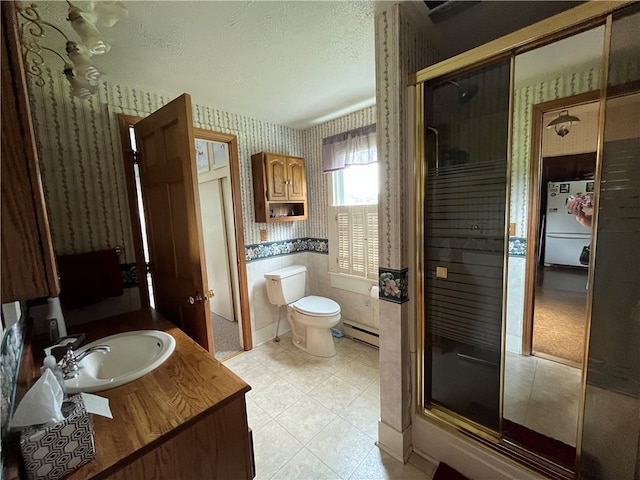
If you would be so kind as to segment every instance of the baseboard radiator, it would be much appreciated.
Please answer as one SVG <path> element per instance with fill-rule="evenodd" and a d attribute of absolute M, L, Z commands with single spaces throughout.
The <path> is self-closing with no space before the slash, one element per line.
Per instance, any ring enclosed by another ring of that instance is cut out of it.
<path fill-rule="evenodd" d="M 366 343 L 373 346 L 379 347 L 379 331 L 373 327 L 361 324 L 351 320 L 343 319 L 344 331 L 345 335 L 356 340 Z"/>

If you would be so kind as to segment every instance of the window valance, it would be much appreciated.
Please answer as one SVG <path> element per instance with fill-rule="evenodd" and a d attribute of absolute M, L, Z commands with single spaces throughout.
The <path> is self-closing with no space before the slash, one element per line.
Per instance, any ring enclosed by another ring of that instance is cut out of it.
<path fill-rule="evenodd" d="M 376 124 L 366 126 L 329 137 L 323 139 L 322 147 L 323 163 L 323 172 L 329 172 L 343 169 L 352 165 L 365 165 L 377 162 L 376 129 Z"/>

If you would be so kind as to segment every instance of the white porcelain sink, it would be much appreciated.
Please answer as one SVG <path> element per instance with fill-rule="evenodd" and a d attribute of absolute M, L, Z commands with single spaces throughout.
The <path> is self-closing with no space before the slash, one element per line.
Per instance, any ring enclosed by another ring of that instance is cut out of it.
<path fill-rule="evenodd" d="M 164 332 L 155 330 L 139 330 L 108 336 L 88 344 L 75 351 L 77 355 L 92 347 L 99 345 L 109 345 L 110 353 L 96 352 L 91 353 L 81 360 L 79 364 L 80 369 L 77 377 L 65 381 L 65 391 L 71 394 L 81 392 L 96 392 L 116 387 L 133 381 L 152 371 L 163 363 L 173 352 L 175 348 L 175 339 L 170 335 Z"/>

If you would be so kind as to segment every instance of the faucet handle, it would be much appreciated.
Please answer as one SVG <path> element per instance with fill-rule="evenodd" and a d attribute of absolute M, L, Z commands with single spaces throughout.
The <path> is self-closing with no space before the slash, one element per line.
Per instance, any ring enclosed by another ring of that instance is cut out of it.
<path fill-rule="evenodd" d="M 81 334 L 70 335 L 66 337 L 60 338 L 56 344 L 50 347 L 52 354 L 57 358 L 59 358 L 69 349 L 66 347 L 71 346 L 75 350 L 79 348 L 84 341 L 86 337 L 86 333 L 79 333 Z"/>
<path fill-rule="evenodd" d="M 73 347 L 70 343 L 67 347 L 67 350 L 60 363 L 60 367 L 64 375 L 64 378 L 67 379 L 73 378 L 77 376 L 79 371 L 78 362 L 75 354 L 73 350 Z"/>

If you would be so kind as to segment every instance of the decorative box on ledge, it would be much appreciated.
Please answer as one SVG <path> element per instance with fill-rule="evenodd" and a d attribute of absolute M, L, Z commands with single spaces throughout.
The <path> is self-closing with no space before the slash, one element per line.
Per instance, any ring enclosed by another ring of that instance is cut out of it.
<path fill-rule="evenodd" d="M 61 478 L 95 458 L 94 432 L 92 419 L 86 410 L 81 395 L 74 395 L 64 402 L 62 412 L 65 417 L 63 421 L 44 427 L 33 426 L 23 429 L 21 433 L 20 445 L 28 480 L 56 480 Z"/>

